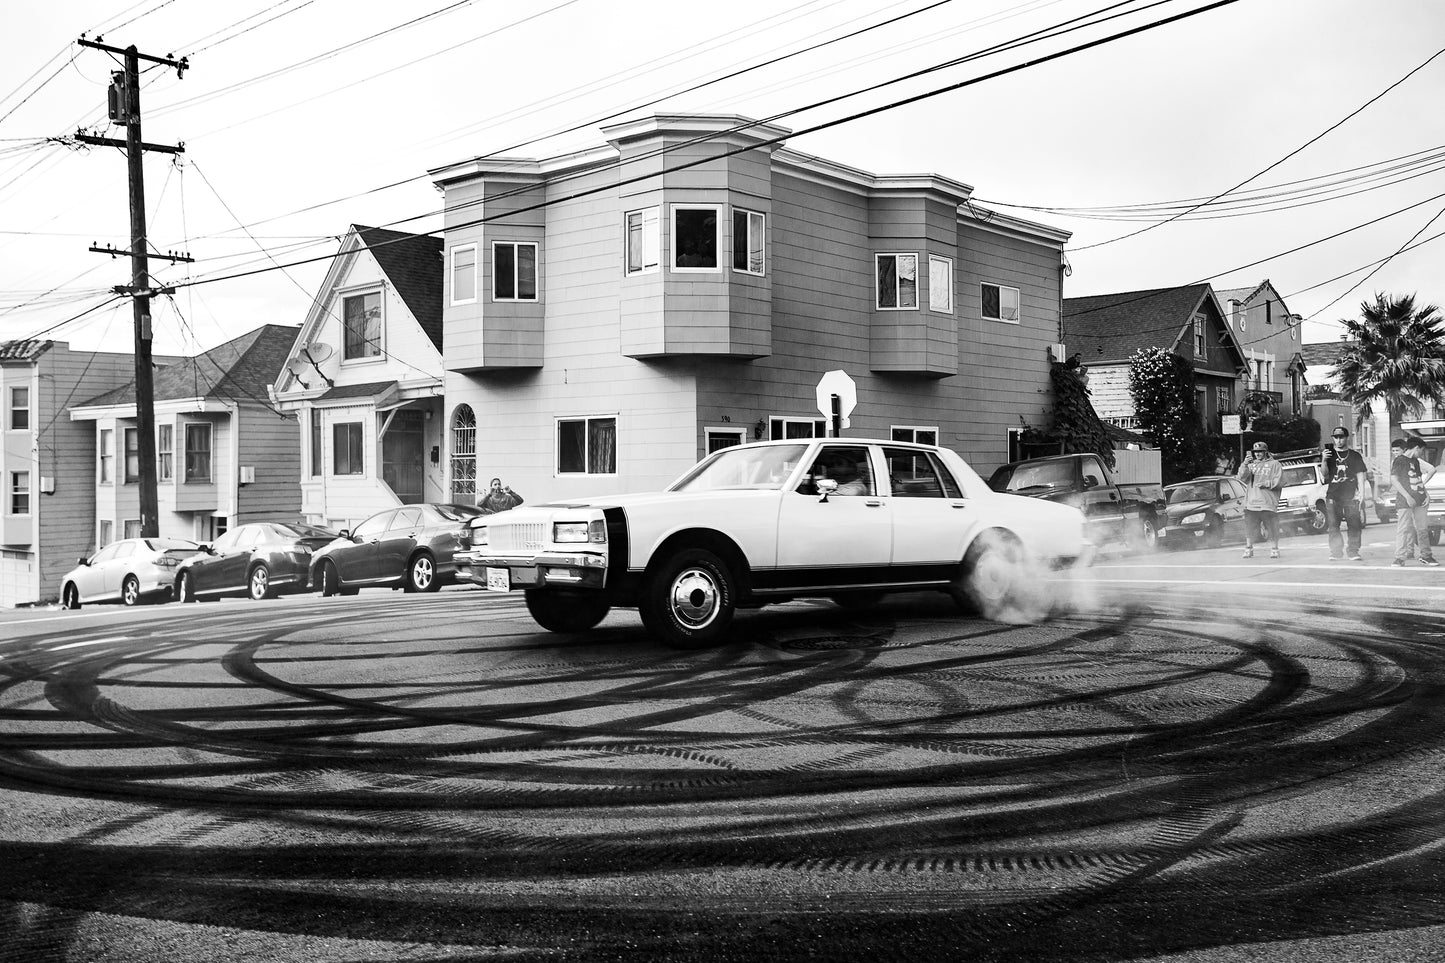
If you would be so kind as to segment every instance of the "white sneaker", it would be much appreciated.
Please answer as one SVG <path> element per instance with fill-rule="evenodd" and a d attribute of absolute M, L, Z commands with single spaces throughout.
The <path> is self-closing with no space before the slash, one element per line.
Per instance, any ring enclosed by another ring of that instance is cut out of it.
<path fill-rule="evenodd" d="M 1242 557 L 1247 559 L 1248 558 L 1252 558 L 1254 555 L 1254 550 L 1250 547 L 1246 547 L 1243 553 Z"/>

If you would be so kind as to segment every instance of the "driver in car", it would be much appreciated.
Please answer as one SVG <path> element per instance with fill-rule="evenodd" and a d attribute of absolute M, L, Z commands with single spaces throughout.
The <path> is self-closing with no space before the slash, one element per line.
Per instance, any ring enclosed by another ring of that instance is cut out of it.
<path fill-rule="evenodd" d="M 847 454 L 835 451 L 823 454 L 815 468 L 815 478 L 826 478 L 834 480 L 839 484 L 834 494 L 843 495 L 869 495 L 869 487 L 866 479 L 860 477 L 855 463 Z"/>

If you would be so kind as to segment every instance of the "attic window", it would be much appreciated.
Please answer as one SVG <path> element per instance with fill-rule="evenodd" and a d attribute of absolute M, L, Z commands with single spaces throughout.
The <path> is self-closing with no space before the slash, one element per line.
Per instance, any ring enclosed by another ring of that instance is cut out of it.
<path fill-rule="evenodd" d="M 1196 357 L 1203 358 L 1206 354 L 1205 321 L 1205 316 L 1202 314 L 1196 314 L 1193 319 L 1194 351 Z"/>

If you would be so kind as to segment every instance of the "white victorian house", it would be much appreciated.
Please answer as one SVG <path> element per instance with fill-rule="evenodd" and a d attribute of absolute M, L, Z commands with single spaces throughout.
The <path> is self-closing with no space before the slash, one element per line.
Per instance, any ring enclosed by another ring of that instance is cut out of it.
<path fill-rule="evenodd" d="M 298 414 L 302 462 L 301 513 L 312 522 L 346 529 L 374 512 L 402 504 L 449 501 L 442 394 L 442 335 L 443 245 L 438 238 L 353 225 L 345 236 L 273 390 L 277 407 Z"/>

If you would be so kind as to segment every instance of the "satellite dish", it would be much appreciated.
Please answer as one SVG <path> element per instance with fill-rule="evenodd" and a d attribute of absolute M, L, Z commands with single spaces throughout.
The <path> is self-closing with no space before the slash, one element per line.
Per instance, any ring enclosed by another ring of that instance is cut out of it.
<path fill-rule="evenodd" d="M 313 364 L 318 364 L 325 361 L 335 352 L 331 345 L 324 343 L 312 343 L 305 346 L 301 349 L 303 355 Z"/>
<path fill-rule="evenodd" d="M 286 364 L 287 371 L 294 376 L 299 376 L 305 372 L 310 366 L 304 359 L 297 357 L 289 360 Z"/>

